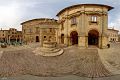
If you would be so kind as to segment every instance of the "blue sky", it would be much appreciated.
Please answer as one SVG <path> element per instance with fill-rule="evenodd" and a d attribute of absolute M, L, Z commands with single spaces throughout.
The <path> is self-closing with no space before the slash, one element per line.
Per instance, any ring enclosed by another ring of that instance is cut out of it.
<path fill-rule="evenodd" d="M 114 7 L 114 9 L 109 12 L 109 27 L 113 27 L 113 25 L 115 29 L 119 29 L 120 31 L 120 6 L 119 8 L 120 4 L 120 0 L 0 0 L 0 28 L 7 29 L 9 29 L 11 27 L 16 28 L 20 30 L 21 30 L 21 25 L 19 24 L 27 20 L 38 18 L 44 18 L 42 17 L 49 18 L 57 18 L 56 15 L 58 12 L 66 7 L 76 4 L 88 3 L 101 4 L 109 5 Z"/>

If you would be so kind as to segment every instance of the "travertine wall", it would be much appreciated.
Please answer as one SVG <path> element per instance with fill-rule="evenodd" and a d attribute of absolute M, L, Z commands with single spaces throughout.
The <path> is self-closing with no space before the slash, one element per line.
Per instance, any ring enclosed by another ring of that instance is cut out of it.
<path fill-rule="evenodd" d="M 120 31 L 113 29 L 108 29 L 108 37 L 109 35 L 108 40 L 111 42 L 118 42 L 118 32 Z"/>
<path fill-rule="evenodd" d="M 58 42 L 60 44 L 64 44 L 69 45 L 67 46 L 73 45 L 73 41 L 78 41 L 74 43 L 76 44 L 76 43 L 81 47 L 88 47 L 89 43 L 90 45 L 90 40 L 93 40 L 98 47 L 103 48 L 107 47 L 108 41 L 107 28 L 108 30 L 108 11 L 114 8 L 112 7 L 107 5 L 95 4 L 77 4 L 79 5 L 74 5 L 66 8 L 60 11 L 57 15 L 59 20 L 58 21 L 54 19 L 43 18 L 30 20 L 22 23 L 22 24 L 23 42 L 40 42 L 41 46 L 43 42 L 43 41 L 47 40 L 54 41 Z M 90 35 L 93 34 L 95 39 L 90 38 Z M 93 31 L 92 33 L 90 32 Z M 38 37 L 38 41 L 37 40 Z M 74 39 L 76 40 L 73 40 Z M 95 42 L 96 41 L 98 42 Z"/>
<path fill-rule="evenodd" d="M 7 40 L 8 32 L 7 30 L 0 30 L 0 41 L 2 42 Z"/>
<path fill-rule="evenodd" d="M 41 47 L 43 42 L 43 41 L 50 40 L 48 41 L 53 41 L 57 42 L 58 40 L 58 25 L 57 20 L 53 19 L 43 18 L 39 18 L 41 19 L 35 19 L 27 21 L 22 23 L 22 29 L 23 37 L 23 41 L 28 43 L 31 42 L 40 42 Z"/>
<path fill-rule="evenodd" d="M 17 29 L 13 28 L 8 29 L 10 30 L 0 30 L 0 41 L 4 42 L 9 43 L 12 41 L 21 42 L 22 40 L 22 32 L 21 31 L 17 31 Z"/>
<path fill-rule="evenodd" d="M 69 45 L 73 44 L 71 42 L 71 37 L 70 35 L 72 31 L 76 31 L 78 34 L 78 45 L 82 47 L 88 47 L 88 34 L 90 30 L 95 30 L 99 33 L 98 38 L 99 36 L 99 42 L 98 46 L 101 48 L 103 48 L 107 46 L 108 41 L 107 37 L 108 38 L 107 34 L 108 22 L 108 11 L 113 8 L 112 7 L 105 5 L 91 4 L 93 5 L 87 4 L 81 4 L 83 5 L 79 4 L 81 5 L 74 5 L 66 8 L 59 12 L 57 15 L 59 18 L 60 25 L 59 28 L 60 26 L 59 33 L 59 43 L 61 43 L 61 34 L 64 34 L 64 44 Z M 74 24 L 71 23 L 71 20 L 75 17 L 76 19 L 76 23 Z M 95 16 L 95 21 L 92 21 L 92 17 Z M 65 27 L 64 28 L 64 29 L 61 28 Z"/>

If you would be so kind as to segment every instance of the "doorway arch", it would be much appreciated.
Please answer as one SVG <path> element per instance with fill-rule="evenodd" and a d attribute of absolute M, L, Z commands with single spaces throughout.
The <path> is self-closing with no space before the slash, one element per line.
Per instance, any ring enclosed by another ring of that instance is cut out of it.
<path fill-rule="evenodd" d="M 96 30 L 90 30 L 88 33 L 88 45 L 97 45 L 98 47 L 99 41 L 99 32 Z"/>
<path fill-rule="evenodd" d="M 78 44 L 78 33 L 76 31 L 72 31 L 70 34 L 71 41 L 72 45 L 77 44 Z"/>

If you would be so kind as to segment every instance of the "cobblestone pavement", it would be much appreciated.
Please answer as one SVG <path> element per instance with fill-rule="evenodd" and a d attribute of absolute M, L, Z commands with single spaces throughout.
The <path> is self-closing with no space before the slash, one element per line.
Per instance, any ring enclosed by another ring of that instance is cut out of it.
<path fill-rule="evenodd" d="M 99 55 L 101 59 L 102 62 L 108 70 L 114 74 L 120 74 L 120 43 L 111 43 L 111 47 L 108 49 L 98 49 Z"/>
<path fill-rule="evenodd" d="M 13 76 L 21 74 L 28 74 L 42 76 L 58 76 L 71 75 L 75 75 L 85 77 L 96 77 L 111 76 L 112 74 L 105 68 L 100 59 L 98 55 L 98 53 L 97 49 L 81 49 L 77 47 L 74 46 L 64 49 L 64 54 L 56 57 L 43 57 L 39 55 L 35 55 L 30 49 L 14 51 L 4 51 L 0 60 L 0 75 L 4 77 L 5 76 Z"/>
<path fill-rule="evenodd" d="M 94 78 L 78 77 L 80 76 L 71 75 L 59 77 L 43 77 L 28 75 L 21 75 L 23 76 L 11 77 L 4 77 L 0 78 L 0 80 L 120 80 L 120 75 L 112 76 L 108 77 Z"/>
<path fill-rule="evenodd" d="M 11 45 L 6 47 L 8 48 L 1 48 L 0 46 L 0 51 L 13 51 L 26 49 L 32 49 L 32 50 L 37 47 L 39 47 L 39 43 L 28 43 L 30 44 L 19 46 L 15 46 Z"/>
<path fill-rule="evenodd" d="M 39 55 L 36 55 L 31 51 L 35 49 L 36 45 L 32 46 L 28 46 L 26 45 L 24 49 L 24 47 L 16 50 L 4 50 L 4 51 L 1 56 L 0 61 L 0 76 L 1 76 L 0 80 L 119 80 L 120 79 L 120 75 L 115 75 L 119 73 L 120 68 L 120 64 L 119 55 L 120 57 L 119 48 L 120 44 L 118 43 L 116 44 L 111 44 L 111 48 L 109 49 L 102 49 L 102 50 L 94 48 L 86 49 L 82 49 L 78 47 L 74 46 L 69 47 L 64 49 L 65 52 L 61 55 L 56 57 L 43 57 Z M 8 77 L 10 76 L 14 76 L 12 77 Z M 14 77 L 15 76 L 19 76 L 18 77 Z M 92 79 L 92 77 L 96 77 L 94 78 Z M 99 51 L 99 56 L 98 54 Z M 21 76 L 22 75 L 24 76 Z M 51 77 L 52 76 L 54 77 Z M 106 76 L 108 77 L 105 77 Z"/>
<path fill-rule="evenodd" d="M 2 57 L 3 51 L 0 51 L 0 59 Z"/>

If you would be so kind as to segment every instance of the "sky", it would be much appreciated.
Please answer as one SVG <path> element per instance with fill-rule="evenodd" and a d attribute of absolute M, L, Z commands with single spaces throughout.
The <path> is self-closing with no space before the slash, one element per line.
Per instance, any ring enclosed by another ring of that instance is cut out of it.
<path fill-rule="evenodd" d="M 66 7 L 77 4 L 86 4 L 90 3 L 95 4 L 103 4 L 108 5 L 114 7 L 114 9 L 110 11 L 109 12 L 109 18 L 108 16 L 109 20 L 108 23 L 109 27 L 115 27 L 113 28 L 118 29 L 120 30 L 120 0 L 0 0 L 0 28 L 5 29 L 9 29 L 10 27 L 15 28 L 19 30 L 23 29 L 22 28 L 21 23 L 25 21 L 37 18 L 57 18 L 56 15 L 58 12 Z"/>

